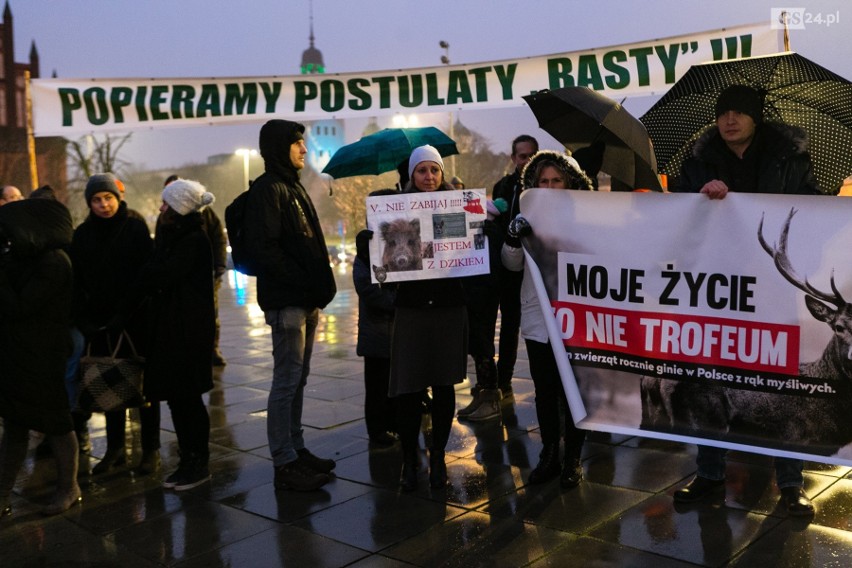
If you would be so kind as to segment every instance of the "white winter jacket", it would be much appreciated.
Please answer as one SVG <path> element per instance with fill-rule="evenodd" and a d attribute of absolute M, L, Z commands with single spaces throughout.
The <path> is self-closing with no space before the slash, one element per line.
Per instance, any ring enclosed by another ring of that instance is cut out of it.
<path fill-rule="evenodd" d="M 501 253 L 501 260 L 507 269 L 513 271 L 524 271 L 520 294 L 521 312 L 521 334 L 524 339 L 532 340 L 542 343 L 548 343 L 549 339 L 546 326 L 536 293 L 533 279 L 529 272 L 525 270 L 525 260 L 523 248 L 508 245 L 504 243 Z"/>

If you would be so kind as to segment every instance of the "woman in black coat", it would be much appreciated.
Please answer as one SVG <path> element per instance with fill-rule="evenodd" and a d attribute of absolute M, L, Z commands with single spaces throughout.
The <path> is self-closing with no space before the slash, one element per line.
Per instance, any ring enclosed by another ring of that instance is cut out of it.
<path fill-rule="evenodd" d="M 88 352 L 94 356 L 110 356 L 123 331 L 127 333 L 140 355 L 144 355 L 144 318 L 140 310 L 128 310 L 130 298 L 129 291 L 152 252 L 153 244 L 147 225 L 141 220 L 129 215 L 126 203 L 122 201 L 117 179 L 111 173 L 91 175 L 84 193 L 90 212 L 86 220 L 75 230 L 70 251 L 75 278 L 74 322 L 86 338 Z M 107 449 L 101 461 L 93 469 L 94 475 L 105 473 L 126 462 L 125 437 L 126 410 L 105 412 L 107 437 Z M 140 410 L 143 463 L 159 456 L 159 406 L 153 405 Z M 126 357 L 132 354 L 127 342 L 123 342 L 118 357 Z"/>
<path fill-rule="evenodd" d="M 432 488 L 440 489 L 447 485 L 445 450 L 451 432 L 455 409 L 455 385 L 463 381 L 467 373 L 468 322 L 464 290 L 459 277 L 399 282 L 395 303 L 395 316 L 391 344 L 391 374 L 388 394 L 395 399 L 398 429 L 403 453 L 403 467 L 401 485 L 403 491 L 413 491 L 417 489 L 418 443 L 421 420 L 422 391 L 428 387 L 432 389 L 432 443 L 429 453 L 429 483 Z M 455 191 L 444 179 L 444 164 L 436 148 L 427 145 L 415 148 L 409 159 L 409 182 L 404 193 Z"/>
<path fill-rule="evenodd" d="M 57 465 L 58 489 L 53 501 L 43 510 L 47 514 L 58 514 L 80 501 L 81 493 L 77 482 L 78 452 L 64 380 L 66 362 L 71 350 L 70 342 L 72 273 L 71 262 L 63 249 L 70 245 L 72 232 L 71 218 L 65 206 L 55 200 L 23 200 L 0 206 L 0 415 L 3 419 L 3 435 L 0 444 L 0 516 L 11 514 L 10 493 L 26 456 L 30 429 L 48 435 Z"/>
<path fill-rule="evenodd" d="M 148 400 L 168 402 L 179 445 L 181 459 L 177 470 L 166 478 L 162 485 L 179 491 L 192 488 L 210 479 L 208 467 L 209 416 L 201 395 L 213 387 L 211 358 L 215 329 L 213 290 L 213 263 L 210 243 L 202 228 L 201 208 L 212 203 L 215 197 L 196 181 L 180 179 L 167 185 L 163 191 L 163 201 L 153 257 L 140 274 L 139 286 L 150 302 L 148 308 L 149 316 L 144 390 Z"/>

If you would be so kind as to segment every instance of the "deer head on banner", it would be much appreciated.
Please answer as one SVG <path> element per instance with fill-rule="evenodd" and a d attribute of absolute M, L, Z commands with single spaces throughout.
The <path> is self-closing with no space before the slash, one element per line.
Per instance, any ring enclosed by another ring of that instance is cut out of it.
<path fill-rule="evenodd" d="M 849 419 L 849 409 L 852 401 L 852 307 L 842 297 L 832 273 L 829 292 L 821 290 L 796 273 L 789 258 L 788 243 L 791 221 L 797 210 L 791 209 L 782 228 L 777 244 L 770 245 L 764 237 L 762 218 L 758 230 L 758 240 L 784 278 L 804 294 L 807 307 L 814 318 L 829 325 L 833 333 L 819 360 L 799 364 L 798 375 L 817 380 L 803 383 L 794 378 L 779 377 L 789 388 L 765 391 L 751 391 L 717 383 L 705 383 L 646 375 L 641 379 L 642 429 L 684 434 L 804 452 L 813 455 L 833 455 L 852 442 L 852 423 Z M 815 396 L 816 386 L 822 394 Z"/>
<path fill-rule="evenodd" d="M 820 290 L 798 275 L 792 265 L 787 250 L 788 237 L 792 218 L 797 212 L 796 208 L 791 208 L 780 234 L 777 245 L 769 246 L 762 232 L 764 219 L 762 217 L 758 230 L 758 240 L 765 251 L 773 258 L 776 268 L 783 277 L 794 286 L 805 293 L 805 303 L 812 316 L 819 321 L 826 323 L 832 329 L 833 334 L 820 359 L 809 363 L 801 363 L 798 370 L 801 376 L 831 379 L 843 377 L 852 377 L 852 307 L 843 298 L 836 286 L 833 269 L 830 280 L 831 293 Z"/>

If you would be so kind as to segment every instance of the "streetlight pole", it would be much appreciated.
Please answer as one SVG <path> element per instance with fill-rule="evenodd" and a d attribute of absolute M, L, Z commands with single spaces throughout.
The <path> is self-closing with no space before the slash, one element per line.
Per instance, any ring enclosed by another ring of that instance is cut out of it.
<path fill-rule="evenodd" d="M 249 181 L 249 161 L 251 156 L 257 156 L 257 150 L 253 149 L 240 148 L 235 151 L 235 155 L 243 157 L 243 172 L 244 182 L 243 187 L 248 189 Z"/>
<path fill-rule="evenodd" d="M 439 47 L 443 49 L 445 53 L 441 57 L 441 63 L 450 66 L 449 49 L 449 43 L 443 40 L 439 41 L 439 42 Z M 454 136 L 454 114 L 452 110 L 450 110 L 449 115 L 449 130 L 448 128 L 449 137 L 455 141 Z M 455 166 L 455 155 L 449 156 L 450 168 L 452 171 L 452 175 L 456 175 Z"/>

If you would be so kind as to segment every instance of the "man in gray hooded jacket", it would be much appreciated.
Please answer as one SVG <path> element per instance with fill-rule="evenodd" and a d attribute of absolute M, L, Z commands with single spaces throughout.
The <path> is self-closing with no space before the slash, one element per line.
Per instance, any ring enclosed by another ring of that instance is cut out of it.
<path fill-rule="evenodd" d="M 306 384 L 319 313 L 334 297 L 336 288 L 325 241 L 315 209 L 307 192 L 300 182 L 299 173 L 305 164 L 306 148 L 303 136 L 305 129 L 302 124 L 284 120 L 270 120 L 261 128 L 259 144 L 266 172 L 251 185 L 245 215 L 245 239 L 257 271 L 257 290 L 258 302 L 272 331 L 274 367 L 272 385 L 268 401 L 267 432 L 274 468 L 276 489 L 315 490 L 329 481 L 329 475 L 335 464 L 334 460 L 318 458 L 305 447 L 301 422 L 304 388 Z"/>

